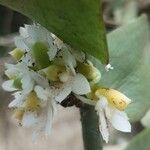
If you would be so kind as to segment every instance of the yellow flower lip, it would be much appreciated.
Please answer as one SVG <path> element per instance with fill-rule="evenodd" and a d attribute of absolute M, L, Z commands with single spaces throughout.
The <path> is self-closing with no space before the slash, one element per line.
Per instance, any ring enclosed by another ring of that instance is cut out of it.
<path fill-rule="evenodd" d="M 102 88 L 100 88 L 96 90 L 95 95 L 98 97 L 103 96 L 107 98 L 109 104 L 113 106 L 119 110 L 122 111 L 126 109 L 127 107 L 131 102 L 131 100 L 123 94 L 120 92 L 116 90 L 112 89 Z"/>

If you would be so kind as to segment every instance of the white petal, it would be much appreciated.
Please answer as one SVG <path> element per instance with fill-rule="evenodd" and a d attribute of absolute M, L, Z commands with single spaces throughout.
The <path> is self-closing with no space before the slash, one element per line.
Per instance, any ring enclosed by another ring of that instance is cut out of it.
<path fill-rule="evenodd" d="M 120 131 L 125 132 L 131 132 L 131 125 L 129 121 L 128 122 L 128 118 L 125 112 L 122 112 L 118 110 L 115 110 L 113 114 L 112 113 L 112 117 L 111 122 L 114 128 Z"/>
<path fill-rule="evenodd" d="M 24 56 L 23 56 L 21 60 L 22 60 L 22 62 L 26 64 L 28 66 L 33 66 L 31 65 L 35 62 L 34 58 L 33 58 L 31 53 L 29 52 Z"/>
<path fill-rule="evenodd" d="M 49 88 L 49 84 L 48 80 L 41 75 L 33 71 L 30 71 L 30 74 L 35 82 L 39 85 L 44 88 Z"/>
<path fill-rule="evenodd" d="M 48 97 L 48 95 L 47 91 L 40 86 L 35 86 L 34 90 L 36 93 L 39 99 L 40 98 L 42 100 L 47 101 Z"/>
<path fill-rule="evenodd" d="M 54 45 L 50 45 L 52 46 L 49 46 L 48 50 L 47 54 L 48 52 L 49 59 L 50 61 L 56 56 L 57 52 L 57 47 L 54 46 Z"/>
<path fill-rule="evenodd" d="M 52 36 L 54 40 L 54 44 L 59 48 L 57 49 L 61 49 L 64 45 L 63 41 L 61 41 L 58 37 L 53 34 L 50 35 Z"/>
<path fill-rule="evenodd" d="M 25 50 L 29 49 L 28 45 L 25 43 L 25 39 L 21 37 L 15 37 L 14 41 L 15 39 L 15 44 L 17 48 L 19 48 L 23 50 Z"/>
<path fill-rule="evenodd" d="M 20 90 L 19 92 L 16 92 L 12 95 L 16 98 L 11 102 L 10 102 L 8 106 L 9 108 L 16 107 L 21 107 L 23 103 L 23 101 L 24 101 L 26 96 L 21 94 Z"/>
<path fill-rule="evenodd" d="M 47 114 L 47 119 L 45 129 L 45 134 L 48 135 L 51 133 L 52 124 L 53 122 L 54 116 L 56 112 L 56 105 L 55 101 L 51 100 L 53 101 L 49 102 L 49 106 Z"/>
<path fill-rule="evenodd" d="M 73 80 L 72 87 L 72 91 L 76 94 L 83 95 L 89 93 L 91 91 L 90 86 L 88 81 L 83 75 L 78 73 L 78 75 L 77 73 Z"/>
<path fill-rule="evenodd" d="M 19 31 L 20 35 L 25 38 L 29 37 L 28 36 L 28 33 L 26 29 L 27 28 L 21 27 L 20 26 Z"/>
<path fill-rule="evenodd" d="M 71 54 L 66 46 L 62 48 L 62 54 L 66 67 L 69 67 L 73 74 L 75 75 L 76 73 L 75 74 L 75 69 L 74 69 L 76 66 L 76 62 L 75 57 Z"/>
<path fill-rule="evenodd" d="M 106 143 L 108 143 L 109 137 L 109 132 L 108 123 L 105 111 L 104 105 L 107 107 L 107 103 L 106 105 L 104 104 L 103 103 L 106 103 L 103 101 L 99 100 L 96 105 L 95 110 L 96 110 L 99 117 L 99 129 L 103 138 L 104 139 Z M 104 106 L 101 106 L 101 104 L 102 104 Z"/>
<path fill-rule="evenodd" d="M 36 113 L 30 112 L 26 112 L 23 116 L 22 122 L 22 126 L 25 127 L 29 128 L 30 127 L 34 126 L 37 122 L 37 117 Z"/>
<path fill-rule="evenodd" d="M 3 81 L 2 87 L 4 90 L 10 92 L 18 90 L 13 86 L 13 84 L 14 80 L 8 80 L 4 82 Z"/>
<path fill-rule="evenodd" d="M 33 90 L 34 82 L 32 79 L 29 74 L 25 74 L 21 80 L 23 91 L 24 94 L 28 94 L 29 93 Z"/>
<path fill-rule="evenodd" d="M 43 27 L 39 25 L 29 25 L 28 27 L 27 25 L 27 30 L 30 37 L 32 38 L 33 42 L 38 42 L 36 41 L 40 42 L 39 41 L 43 42 L 47 41 L 47 30 Z"/>
<path fill-rule="evenodd" d="M 106 98 L 107 97 L 101 96 L 99 99 L 99 100 L 96 105 L 96 110 L 102 109 L 106 109 L 107 105 L 108 107 L 108 102 Z"/>
<path fill-rule="evenodd" d="M 55 100 L 60 103 L 71 93 L 71 86 L 67 85 L 62 86 L 58 91 L 55 92 L 57 93 L 55 97 Z"/>

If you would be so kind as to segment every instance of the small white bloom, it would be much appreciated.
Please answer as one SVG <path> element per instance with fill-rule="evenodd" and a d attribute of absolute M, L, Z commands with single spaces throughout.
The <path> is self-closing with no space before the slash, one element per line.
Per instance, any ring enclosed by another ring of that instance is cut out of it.
<path fill-rule="evenodd" d="M 109 139 L 109 129 L 111 124 L 115 129 L 116 129 L 123 132 L 131 132 L 131 126 L 129 122 L 129 120 L 125 112 L 124 111 L 120 111 L 118 110 L 114 107 L 110 105 L 109 104 L 106 97 L 102 96 L 101 96 L 95 107 L 96 110 L 99 116 L 99 128 L 103 138 L 106 142 L 107 143 Z"/>
<path fill-rule="evenodd" d="M 25 27 L 21 27 L 19 31 L 20 32 L 20 36 L 17 36 L 15 39 L 15 44 L 17 48 L 21 48 L 25 52 L 29 52 L 32 48 L 33 45 L 37 42 L 41 42 L 47 45 L 49 58 L 51 60 L 56 56 L 57 52 L 57 46 L 53 44 L 53 39 L 51 33 L 46 29 L 38 24 L 33 24 L 35 25 L 25 25 Z M 30 53 L 29 53 L 24 57 L 23 61 L 26 62 L 27 62 L 28 66 L 30 66 L 29 63 L 30 61 L 32 65 L 32 61 L 33 62 L 35 61 L 31 59 L 33 59 Z"/>
<path fill-rule="evenodd" d="M 77 73 L 77 74 L 73 76 L 68 73 L 68 77 L 68 81 L 64 80 L 67 81 L 63 83 L 62 86 L 61 85 L 59 89 L 55 89 L 56 94 L 55 99 L 57 101 L 61 103 L 72 91 L 75 94 L 80 95 L 84 95 L 90 92 L 90 87 L 89 83 L 85 77 L 81 74 Z M 65 78 L 62 76 L 65 76 L 63 75 L 67 76 L 67 72 L 66 74 L 62 73 L 61 75 L 60 73 L 60 79 L 64 78 L 63 79 Z M 66 78 L 67 78 L 66 76 L 65 79 Z"/>

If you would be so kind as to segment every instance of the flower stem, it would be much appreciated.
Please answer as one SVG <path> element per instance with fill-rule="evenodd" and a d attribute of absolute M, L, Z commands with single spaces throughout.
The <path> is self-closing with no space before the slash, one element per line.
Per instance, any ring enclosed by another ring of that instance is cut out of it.
<path fill-rule="evenodd" d="M 98 121 L 98 117 L 95 111 L 93 106 L 88 105 L 84 105 L 84 107 L 81 107 L 80 110 L 81 117 L 82 129 L 83 138 L 84 146 L 84 150 L 102 150 L 103 147 L 101 133 L 100 135 Z"/>

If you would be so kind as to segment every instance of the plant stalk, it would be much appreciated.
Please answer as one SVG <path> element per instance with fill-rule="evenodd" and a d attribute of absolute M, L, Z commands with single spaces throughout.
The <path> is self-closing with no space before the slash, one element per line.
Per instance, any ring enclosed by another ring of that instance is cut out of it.
<path fill-rule="evenodd" d="M 100 133 L 99 130 L 98 117 L 93 106 L 87 105 L 85 104 L 84 106 L 80 108 L 81 119 L 82 127 L 83 140 L 84 146 L 84 150 L 102 150 L 103 148 L 102 138 Z"/>

